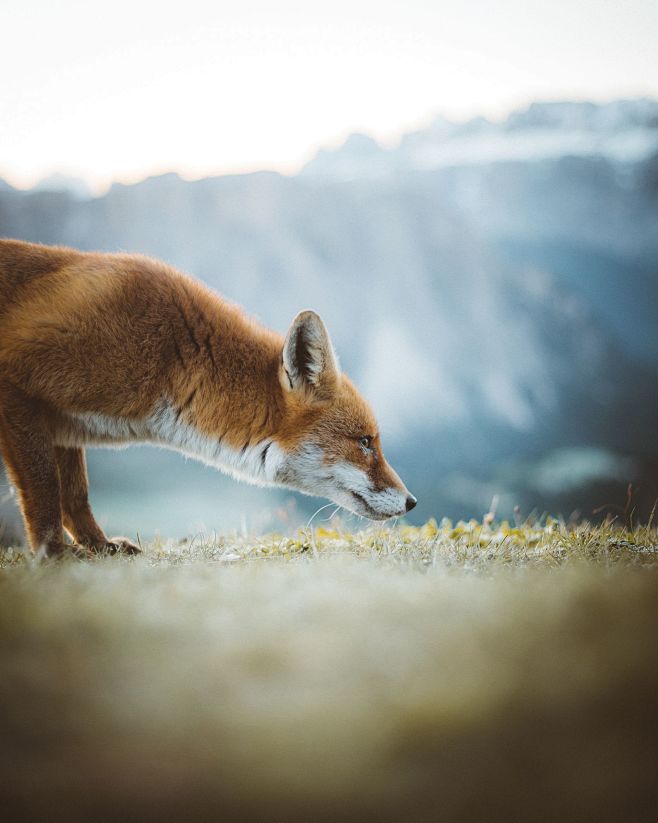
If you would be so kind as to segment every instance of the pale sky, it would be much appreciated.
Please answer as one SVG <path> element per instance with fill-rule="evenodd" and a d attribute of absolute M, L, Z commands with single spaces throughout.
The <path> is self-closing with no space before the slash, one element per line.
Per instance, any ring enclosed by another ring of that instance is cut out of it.
<path fill-rule="evenodd" d="M 421 126 L 438 112 L 461 119 L 478 113 L 496 117 L 533 99 L 609 99 L 621 96 L 658 95 L 658 2 L 654 0 L 397 0 L 265 1 L 149 0 L 0 0 L 0 177 L 24 187 L 55 171 L 83 177 L 99 192 L 113 180 L 129 182 L 172 169 L 187 177 L 270 168 L 293 173 L 322 145 L 334 145 L 352 131 L 364 131 L 391 142 L 400 132 Z"/>

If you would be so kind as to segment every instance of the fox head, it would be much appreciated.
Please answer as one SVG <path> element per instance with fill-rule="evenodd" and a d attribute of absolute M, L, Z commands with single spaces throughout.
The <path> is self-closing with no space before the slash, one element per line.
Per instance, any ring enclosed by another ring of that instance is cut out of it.
<path fill-rule="evenodd" d="M 369 406 L 350 380 L 341 372 L 328 333 L 322 320 L 314 311 L 303 311 L 294 319 L 283 344 L 278 376 L 283 396 L 284 412 L 281 428 L 277 440 L 281 450 L 281 461 L 277 471 L 277 482 L 311 495 L 324 496 L 354 513 L 373 519 L 381 520 L 405 514 L 416 505 L 416 500 L 385 459 L 375 418 Z"/>

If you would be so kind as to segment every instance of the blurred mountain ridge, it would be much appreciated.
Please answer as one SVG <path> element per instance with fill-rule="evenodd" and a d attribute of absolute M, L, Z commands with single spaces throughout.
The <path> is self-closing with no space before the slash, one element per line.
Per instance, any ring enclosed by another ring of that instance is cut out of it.
<path fill-rule="evenodd" d="M 316 155 L 302 170 L 302 174 L 317 177 L 342 178 L 381 177 L 415 169 L 426 169 L 519 160 L 535 160 L 565 156 L 600 156 L 620 163 L 641 161 L 658 151 L 658 101 L 647 98 L 636 98 L 600 103 L 585 101 L 554 101 L 534 102 L 525 108 L 512 111 L 506 118 L 498 122 L 479 116 L 466 121 L 452 121 L 441 115 L 436 117 L 424 128 L 404 134 L 394 146 L 386 148 L 369 135 L 357 133 L 351 135 L 336 149 L 320 149 Z"/>

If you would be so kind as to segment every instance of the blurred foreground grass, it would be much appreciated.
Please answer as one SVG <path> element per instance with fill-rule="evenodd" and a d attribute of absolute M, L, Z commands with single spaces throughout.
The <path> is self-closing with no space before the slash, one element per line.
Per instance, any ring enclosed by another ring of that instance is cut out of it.
<path fill-rule="evenodd" d="M 234 820 L 248 820 L 653 821 L 658 797 L 658 532 L 650 527 L 629 531 L 612 525 L 568 527 L 550 519 L 542 524 L 468 523 L 370 529 L 352 534 L 338 529 L 305 530 L 294 537 L 231 537 L 148 544 L 141 557 L 36 562 L 11 549 L 0 556 L 0 762 L 2 805 L 9 820 Z"/>

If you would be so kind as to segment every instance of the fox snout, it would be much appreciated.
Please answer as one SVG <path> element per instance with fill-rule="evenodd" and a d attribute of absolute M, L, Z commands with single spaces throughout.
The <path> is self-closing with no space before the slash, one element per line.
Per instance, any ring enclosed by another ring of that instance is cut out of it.
<path fill-rule="evenodd" d="M 353 464 L 341 462 L 334 464 L 331 471 L 336 487 L 330 497 L 354 513 L 376 520 L 381 520 L 403 515 L 413 509 L 417 502 L 416 498 L 408 491 L 398 476 L 387 464 L 378 444 L 373 444 L 369 470 Z M 345 503 L 345 492 L 350 500 Z"/>
<path fill-rule="evenodd" d="M 357 492 L 351 492 L 358 505 L 345 507 L 357 514 L 376 520 L 384 520 L 392 517 L 401 516 L 410 511 L 417 505 L 417 498 L 408 492 L 400 496 L 387 489 L 379 498 L 375 495 L 369 498 Z"/>
<path fill-rule="evenodd" d="M 378 491 L 360 485 L 356 488 L 348 489 L 352 499 L 350 504 L 342 503 L 344 507 L 357 514 L 375 520 L 383 520 L 403 515 L 413 509 L 417 503 L 417 499 L 405 489 L 401 490 L 391 487 Z M 332 498 L 338 502 L 342 502 L 340 492 Z"/>

